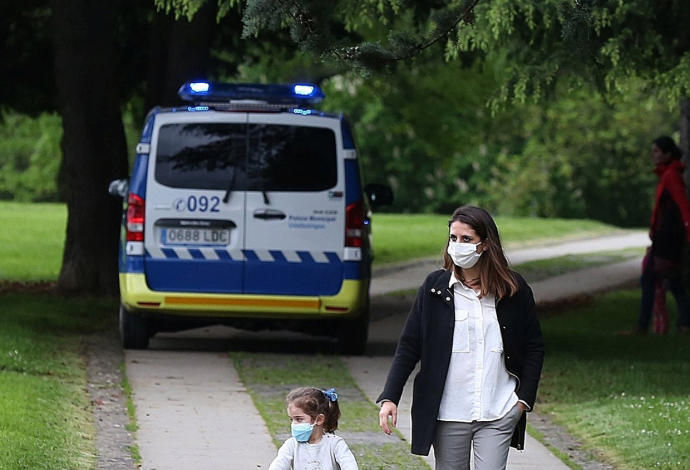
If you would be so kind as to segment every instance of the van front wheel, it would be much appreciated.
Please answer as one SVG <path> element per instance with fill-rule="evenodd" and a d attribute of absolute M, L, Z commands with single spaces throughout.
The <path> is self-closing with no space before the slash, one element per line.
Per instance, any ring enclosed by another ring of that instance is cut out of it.
<path fill-rule="evenodd" d="M 122 347 L 126 349 L 147 349 L 149 340 L 147 323 L 143 316 L 131 313 L 122 305 L 120 305 L 119 316 L 119 325 Z"/>
<path fill-rule="evenodd" d="M 369 310 L 368 308 L 356 318 L 351 320 L 342 320 L 336 324 L 338 347 L 340 353 L 348 355 L 362 355 L 365 351 L 368 337 L 369 321 Z"/>

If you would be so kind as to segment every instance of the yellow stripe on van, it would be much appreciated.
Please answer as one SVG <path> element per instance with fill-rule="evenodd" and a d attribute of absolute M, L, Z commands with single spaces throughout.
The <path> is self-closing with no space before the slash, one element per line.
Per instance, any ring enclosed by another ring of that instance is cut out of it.
<path fill-rule="evenodd" d="M 241 294 L 223 294 L 153 291 L 148 287 L 144 273 L 120 273 L 120 290 L 122 303 L 129 309 L 192 317 L 206 314 L 220 317 L 269 318 L 304 318 L 346 316 L 357 314 L 365 305 L 368 280 L 344 280 L 340 292 L 331 296 L 292 296 Z"/>
<path fill-rule="evenodd" d="M 203 305 L 232 306 L 257 307 L 272 307 L 283 308 L 281 307 L 294 308 L 319 309 L 321 302 L 317 299 L 313 300 L 285 299 L 255 298 L 227 298 L 197 297 L 165 296 L 165 304 L 172 305 L 190 305 L 194 306 Z"/>

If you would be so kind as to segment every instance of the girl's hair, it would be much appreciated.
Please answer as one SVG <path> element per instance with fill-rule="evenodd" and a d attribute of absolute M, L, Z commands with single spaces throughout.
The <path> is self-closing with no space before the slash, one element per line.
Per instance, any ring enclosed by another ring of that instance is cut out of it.
<path fill-rule="evenodd" d="M 501 243 L 497 227 L 491 215 L 485 210 L 475 206 L 465 205 L 455 210 L 449 223 L 449 228 L 452 223 L 457 221 L 469 225 L 479 236 L 482 244 L 486 249 L 478 260 L 477 264 L 480 273 L 481 295 L 493 294 L 498 299 L 516 294 L 519 287 L 514 275 L 509 268 Z M 448 239 L 444 252 L 444 270 L 453 268 L 457 278 L 461 277 L 462 270 L 454 264 L 447 250 L 450 240 Z"/>
<path fill-rule="evenodd" d="M 681 149 L 677 146 L 675 142 L 671 137 L 667 136 L 661 136 L 657 138 L 652 142 L 663 152 L 670 154 L 672 159 L 678 160 L 682 157 L 683 153 Z"/>
<path fill-rule="evenodd" d="M 332 432 L 336 430 L 338 426 L 338 420 L 340 416 L 340 412 L 337 400 L 337 394 L 324 391 L 320 389 L 312 387 L 301 387 L 290 391 L 285 402 L 299 408 L 314 420 L 319 414 L 323 414 L 325 418 L 323 426 L 325 432 Z M 327 397 L 326 392 L 336 399 L 331 401 L 331 398 Z"/>

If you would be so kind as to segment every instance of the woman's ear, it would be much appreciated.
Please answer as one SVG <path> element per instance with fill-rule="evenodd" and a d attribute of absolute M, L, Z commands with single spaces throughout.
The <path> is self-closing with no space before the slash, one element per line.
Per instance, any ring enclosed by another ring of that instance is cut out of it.
<path fill-rule="evenodd" d="M 325 415 L 323 414 L 318 414 L 315 419 L 314 424 L 322 426 L 324 424 L 325 420 Z"/>

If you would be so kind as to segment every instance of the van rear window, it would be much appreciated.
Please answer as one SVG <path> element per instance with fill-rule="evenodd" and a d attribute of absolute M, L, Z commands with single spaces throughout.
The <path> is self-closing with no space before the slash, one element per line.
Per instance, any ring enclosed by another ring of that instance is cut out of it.
<path fill-rule="evenodd" d="M 334 187 L 337 182 L 337 167 L 335 134 L 331 129 L 312 127 L 262 124 L 190 123 L 164 125 L 159 130 L 155 168 L 155 178 L 160 183 L 174 188 L 264 191 L 321 191 Z"/>

